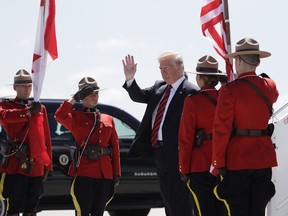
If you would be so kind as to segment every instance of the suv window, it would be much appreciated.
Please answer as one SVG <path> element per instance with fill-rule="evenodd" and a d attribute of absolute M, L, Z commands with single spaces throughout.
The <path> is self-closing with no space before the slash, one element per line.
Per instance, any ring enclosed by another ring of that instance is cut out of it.
<path fill-rule="evenodd" d="M 49 113 L 48 115 L 50 128 L 51 134 L 51 139 L 54 140 L 73 140 L 73 137 L 71 133 L 63 126 L 57 122 L 56 121 L 54 118 L 54 114 Z M 115 124 L 116 129 L 118 136 L 119 139 L 132 139 L 134 138 L 136 133 L 134 129 L 131 128 L 131 127 L 121 120 L 115 117 L 113 117 Z"/>
<path fill-rule="evenodd" d="M 134 130 L 128 125 L 126 123 L 115 117 L 113 117 L 115 124 L 116 129 L 118 136 L 119 139 L 132 139 L 134 138 L 136 134 L 135 130 Z"/>
<path fill-rule="evenodd" d="M 0 138 L 5 138 L 6 136 L 6 132 L 5 134 L 4 129 L 2 125 L 0 125 Z"/>
<path fill-rule="evenodd" d="M 72 141 L 74 139 L 71 133 L 63 126 L 57 122 L 56 121 L 54 117 L 54 113 L 48 113 L 49 122 L 51 137 L 52 143 L 55 140 L 70 141 L 68 140 Z"/>

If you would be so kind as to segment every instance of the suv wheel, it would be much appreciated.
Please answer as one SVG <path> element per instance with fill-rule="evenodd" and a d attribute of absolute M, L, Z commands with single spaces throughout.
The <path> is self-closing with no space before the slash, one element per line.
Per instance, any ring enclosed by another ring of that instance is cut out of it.
<path fill-rule="evenodd" d="M 124 209 L 126 210 L 118 210 L 108 211 L 110 216 L 147 216 L 149 214 L 150 210 L 151 209 L 132 209 L 128 210 Z"/>

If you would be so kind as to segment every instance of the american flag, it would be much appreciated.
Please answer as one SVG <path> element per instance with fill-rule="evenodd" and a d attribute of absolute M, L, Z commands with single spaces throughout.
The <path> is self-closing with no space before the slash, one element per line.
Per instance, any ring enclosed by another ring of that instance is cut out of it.
<path fill-rule="evenodd" d="M 204 5 L 201 10 L 200 21 L 201 19 L 202 31 L 203 35 L 208 38 L 208 39 L 213 46 L 217 53 L 225 60 L 226 66 L 226 70 L 228 78 L 228 82 L 233 81 L 234 79 L 233 67 L 228 58 L 223 57 L 227 54 L 228 54 L 227 33 L 225 24 L 224 13 L 224 4 L 222 0 L 204 0 Z"/>
<path fill-rule="evenodd" d="M 55 0 L 40 0 L 40 8 L 38 22 L 37 32 L 35 45 L 32 66 L 33 88 L 34 101 L 39 101 L 41 93 L 47 65 L 47 61 L 55 60 L 58 56 L 56 35 L 55 24 Z"/>

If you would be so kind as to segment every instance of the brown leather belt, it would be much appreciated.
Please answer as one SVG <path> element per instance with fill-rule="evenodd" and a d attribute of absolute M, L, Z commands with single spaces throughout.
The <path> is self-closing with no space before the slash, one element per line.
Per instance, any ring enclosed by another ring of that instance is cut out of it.
<path fill-rule="evenodd" d="M 100 148 L 99 146 L 98 151 L 98 155 L 110 155 L 111 153 L 111 149 L 109 148 Z M 88 150 L 86 148 L 83 153 L 83 155 L 87 155 L 88 154 Z"/>
<path fill-rule="evenodd" d="M 237 128 L 233 130 L 233 135 L 236 136 L 269 136 L 267 132 L 267 129 L 263 130 L 253 129 L 237 129 Z"/>

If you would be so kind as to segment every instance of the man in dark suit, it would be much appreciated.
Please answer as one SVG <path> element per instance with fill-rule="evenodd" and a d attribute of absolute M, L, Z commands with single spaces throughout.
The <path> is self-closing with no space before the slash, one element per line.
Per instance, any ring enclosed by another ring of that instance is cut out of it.
<path fill-rule="evenodd" d="M 130 97 L 133 101 L 147 104 L 146 110 L 135 138 L 128 154 L 128 157 L 135 158 L 144 156 L 154 150 L 155 163 L 159 180 L 161 193 L 165 206 L 166 215 L 171 216 L 193 216 L 193 203 L 192 198 L 185 184 L 181 179 L 178 169 L 178 134 L 179 126 L 184 100 L 187 95 L 197 92 L 197 87 L 190 83 L 184 76 L 184 68 L 182 56 L 177 53 L 171 52 L 167 52 L 159 56 L 158 61 L 163 81 L 156 81 L 152 87 L 141 89 L 137 84 L 134 77 L 138 65 L 134 61 L 133 56 L 127 55 L 123 61 L 124 73 L 126 78 L 126 82 L 123 86 L 128 92 Z"/>

